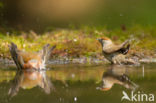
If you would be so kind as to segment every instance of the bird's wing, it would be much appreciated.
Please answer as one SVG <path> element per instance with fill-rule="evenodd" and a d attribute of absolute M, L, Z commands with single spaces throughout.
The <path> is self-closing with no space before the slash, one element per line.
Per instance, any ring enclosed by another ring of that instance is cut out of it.
<path fill-rule="evenodd" d="M 104 52 L 108 54 L 117 52 L 117 51 L 121 49 L 122 48 L 118 45 L 114 45 L 112 46 L 105 49 L 104 48 Z"/>
<path fill-rule="evenodd" d="M 119 53 L 124 54 L 124 55 L 128 53 L 130 46 L 130 44 L 126 44 L 129 42 L 127 41 L 126 41 L 120 45 L 113 45 L 113 46 L 109 48 L 109 47 L 103 51 L 108 54 L 111 53 Z M 127 47 L 124 46 L 128 45 L 127 46 Z"/>
<path fill-rule="evenodd" d="M 23 71 L 17 71 L 15 77 L 12 82 L 11 86 L 8 92 L 8 95 L 12 97 L 16 95 L 17 95 L 18 92 L 20 87 L 20 84 L 23 78 L 21 77 L 23 73 Z"/>
<path fill-rule="evenodd" d="M 134 90 L 139 87 L 138 86 L 137 84 L 136 84 L 132 81 L 130 79 L 128 76 L 129 75 L 124 74 L 122 75 L 117 77 L 117 79 L 121 82 L 122 82 L 124 87 L 129 89 Z"/>
<path fill-rule="evenodd" d="M 42 80 L 43 86 L 42 87 L 46 94 L 50 94 L 52 90 L 55 91 L 55 88 L 53 84 L 48 77 L 49 76 L 44 75 Z"/>
<path fill-rule="evenodd" d="M 17 45 L 13 43 L 10 44 L 12 45 L 9 45 L 10 52 L 13 59 L 18 69 L 22 69 L 23 67 L 23 59 L 21 55 L 19 55 L 19 50 L 17 49 Z"/>
<path fill-rule="evenodd" d="M 41 57 L 44 62 L 46 62 L 49 58 L 50 55 L 54 48 L 55 50 L 56 46 L 57 45 L 55 45 L 50 48 L 48 47 L 51 45 L 47 44 L 46 44 L 41 51 Z"/>
<path fill-rule="evenodd" d="M 121 44 L 120 47 L 123 47 L 130 43 L 130 40 L 127 40 Z"/>

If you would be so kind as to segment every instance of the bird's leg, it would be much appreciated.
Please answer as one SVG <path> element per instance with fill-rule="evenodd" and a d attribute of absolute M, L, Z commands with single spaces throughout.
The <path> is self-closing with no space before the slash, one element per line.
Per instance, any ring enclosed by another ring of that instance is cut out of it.
<path fill-rule="evenodd" d="M 112 60 L 111 63 L 111 64 L 115 64 Z"/>
<path fill-rule="evenodd" d="M 120 59 L 116 57 L 114 57 L 113 60 L 114 64 L 118 64 L 121 65 Z"/>
<path fill-rule="evenodd" d="M 115 58 L 112 58 L 111 64 L 116 64 L 116 62 Z"/>
<path fill-rule="evenodd" d="M 115 64 L 119 64 L 119 62 L 115 57 L 114 62 L 115 60 Z"/>
<path fill-rule="evenodd" d="M 118 60 L 116 60 L 119 65 L 122 65 L 120 61 Z"/>

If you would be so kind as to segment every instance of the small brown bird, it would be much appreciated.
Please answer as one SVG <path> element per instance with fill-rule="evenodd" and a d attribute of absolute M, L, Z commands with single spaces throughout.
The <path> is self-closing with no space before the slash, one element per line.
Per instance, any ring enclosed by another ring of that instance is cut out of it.
<path fill-rule="evenodd" d="M 18 69 L 45 69 L 45 65 L 52 51 L 56 46 L 50 47 L 52 48 L 48 47 L 51 45 L 47 44 L 45 45 L 41 51 L 37 52 L 27 52 L 19 50 L 18 50 L 17 46 L 13 43 L 11 43 L 11 45 L 9 47 L 11 55 Z"/>
<path fill-rule="evenodd" d="M 120 65 L 120 62 L 119 57 L 121 60 L 122 56 L 124 59 L 124 54 L 125 56 L 128 52 L 130 47 L 129 40 L 126 41 L 119 45 L 115 45 L 112 41 L 113 40 L 108 39 L 110 38 L 104 37 L 97 40 L 101 43 L 102 47 L 102 52 L 106 59 L 110 61 L 112 64 L 116 64 L 119 63 Z"/>

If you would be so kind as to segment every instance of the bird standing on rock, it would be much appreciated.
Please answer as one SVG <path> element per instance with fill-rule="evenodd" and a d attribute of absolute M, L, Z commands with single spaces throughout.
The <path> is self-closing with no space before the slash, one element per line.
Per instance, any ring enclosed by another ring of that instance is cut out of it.
<path fill-rule="evenodd" d="M 51 45 L 47 44 L 46 44 L 41 51 L 37 52 L 27 52 L 19 50 L 18 49 L 16 44 L 12 43 L 10 44 L 12 45 L 9 45 L 10 52 L 13 59 L 18 69 L 36 69 L 40 70 L 41 69 L 45 69 L 45 65 L 47 61 L 48 60 L 51 53 L 56 46 L 56 45 L 50 48 L 49 46 Z"/>
<path fill-rule="evenodd" d="M 122 63 L 120 62 L 125 60 L 125 56 L 123 55 L 126 55 L 128 52 L 130 48 L 129 40 L 126 41 L 119 45 L 115 45 L 112 41 L 112 40 L 106 37 L 102 37 L 104 38 L 97 39 L 100 43 L 102 46 L 102 52 L 106 59 L 108 60 L 113 64 L 120 64 Z"/>

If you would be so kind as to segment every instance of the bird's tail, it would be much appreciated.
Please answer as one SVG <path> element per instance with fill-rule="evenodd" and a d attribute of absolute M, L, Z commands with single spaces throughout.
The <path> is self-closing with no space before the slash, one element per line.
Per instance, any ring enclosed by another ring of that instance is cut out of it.
<path fill-rule="evenodd" d="M 139 87 L 139 86 L 132 81 L 130 79 L 128 75 L 124 74 L 121 76 L 120 76 L 119 80 L 123 82 L 124 82 L 123 86 L 134 91 Z"/>
<path fill-rule="evenodd" d="M 130 44 L 128 44 L 127 47 L 123 48 L 122 47 L 122 52 L 125 56 L 127 54 L 130 48 Z"/>
<path fill-rule="evenodd" d="M 23 63 L 21 61 L 23 61 L 22 58 L 18 53 L 17 45 L 12 42 L 11 45 L 9 45 L 9 50 L 10 50 L 10 53 L 18 69 L 22 69 L 23 68 Z M 20 60 L 21 60 L 21 61 Z"/>
<path fill-rule="evenodd" d="M 51 53 L 56 47 L 56 45 L 55 45 L 50 48 L 48 47 L 51 45 L 47 44 L 43 47 L 42 52 L 42 60 L 45 64 L 46 62 L 49 58 Z"/>
<path fill-rule="evenodd" d="M 126 55 L 128 52 L 130 48 L 130 44 L 129 43 L 126 47 L 122 47 L 122 48 L 118 50 L 118 52 L 124 54 L 122 55 Z"/>
<path fill-rule="evenodd" d="M 122 47 L 124 47 L 131 42 L 131 39 L 129 39 L 127 40 L 120 45 Z"/>

